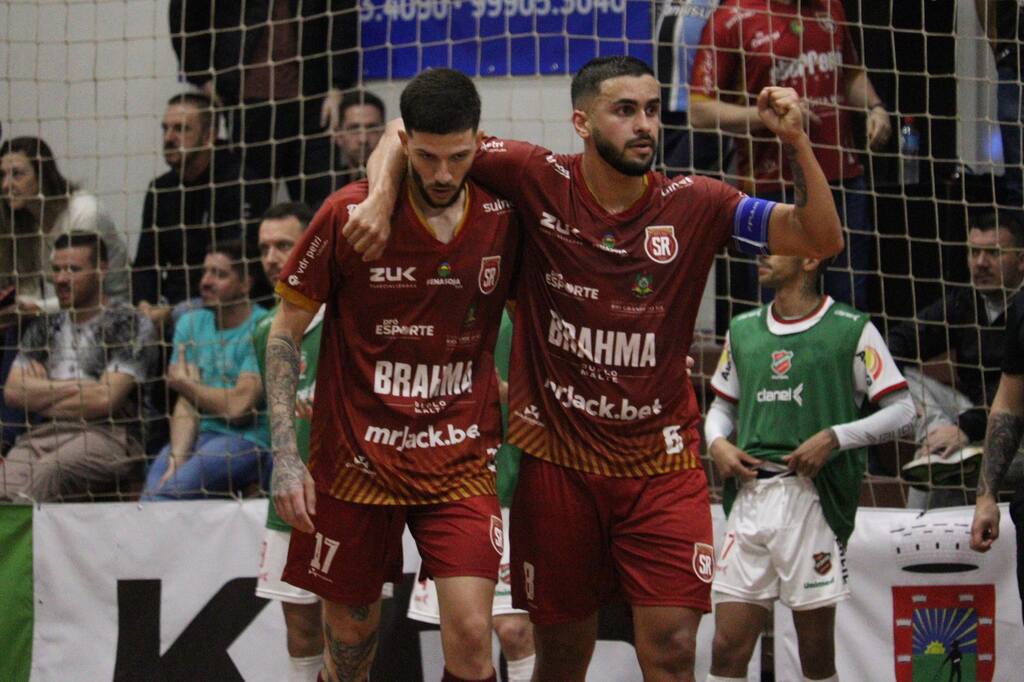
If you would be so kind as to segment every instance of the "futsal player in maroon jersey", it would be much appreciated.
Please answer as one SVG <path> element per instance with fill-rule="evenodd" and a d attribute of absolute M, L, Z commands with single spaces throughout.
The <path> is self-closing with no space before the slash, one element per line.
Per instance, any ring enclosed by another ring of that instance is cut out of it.
<path fill-rule="evenodd" d="M 633 608 L 637 656 L 646 680 L 692 680 L 696 630 L 702 613 L 709 611 L 714 555 L 708 492 L 699 457 L 699 408 L 686 372 L 686 357 L 704 284 L 715 254 L 731 241 L 751 253 L 778 253 L 828 259 L 843 248 L 841 229 L 828 186 L 804 131 L 799 99 L 792 89 L 766 87 L 758 97 L 759 117 L 781 140 L 794 170 L 795 205 L 749 198 L 728 185 L 703 177 L 668 178 L 652 171 L 660 125 L 659 85 L 648 65 L 630 56 L 593 59 L 572 80 L 572 125 L 585 144 L 582 155 L 560 155 L 527 143 L 488 138 L 481 145 L 470 176 L 514 201 L 526 235 L 517 299 L 510 380 L 510 441 L 525 450 L 511 520 L 513 604 L 530 611 L 537 643 L 536 680 L 583 680 L 596 641 L 598 607 L 623 596 Z M 370 162 L 371 194 L 348 223 L 345 235 L 366 261 L 401 245 L 396 233 L 384 252 L 389 215 L 404 163 L 396 135 L 401 121 L 393 122 Z"/>
<path fill-rule="evenodd" d="M 365 680 L 376 649 L 382 583 L 400 579 L 402 530 L 407 524 L 438 590 L 446 680 L 495 680 L 491 657 L 491 607 L 504 538 L 493 473 L 488 465 L 501 440 L 497 379 L 492 354 L 516 256 L 518 230 L 512 205 L 466 178 L 479 142 L 480 101 L 472 81 L 454 70 L 433 70 L 417 76 L 402 93 L 401 108 L 409 130 L 400 138 L 408 159 L 409 174 L 390 220 L 397 242 L 384 258 L 372 264 L 364 262 L 341 235 L 349 214 L 366 197 L 366 182 L 350 184 L 329 198 L 294 249 L 276 285 L 283 304 L 274 320 L 267 348 L 267 390 L 275 464 L 273 482 L 274 502 L 282 518 L 294 527 L 284 579 L 325 599 L 325 680 Z M 308 470 L 297 456 L 292 418 L 302 333 L 321 304 L 325 306 Z"/>

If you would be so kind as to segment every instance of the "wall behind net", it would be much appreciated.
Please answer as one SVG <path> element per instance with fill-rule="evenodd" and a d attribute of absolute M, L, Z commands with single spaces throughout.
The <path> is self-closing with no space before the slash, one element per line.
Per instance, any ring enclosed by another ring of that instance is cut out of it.
<path fill-rule="evenodd" d="M 878 91 L 892 113 L 893 143 L 866 158 L 869 202 L 879 257 L 872 267 L 869 309 L 884 335 L 891 324 L 913 319 L 916 311 L 945 293 L 949 285 L 966 282 L 965 208 L 994 205 L 991 140 L 996 139 L 995 66 L 970 3 L 915 1 L 900 3 L 898 12 L 880 3 L 847 0 L 849 28 Z M 147 183 L 166 170 L 161 153 L 160 122 L 167 98 L 192 87 L 181 78 L 168 33 L 168 1 L 16 0 L 0 5 L 0 115 L 4 138 L 35 134 L 51 144 L 65 176 L 97 194 L 134 250 Z M 362 84 L 385 100 L 390 117 L 398 114 L 398 98 L 406 79 L 425 66 L 452 64 L 474 75 L 484 101 L 483 127 L 488 133 L 530 140 L 562 153 L 581 150 L 570 124 L 569 77 L 589 56 L 626 51 L 656 62 L 668 87 L 673 67 L 661 62 L 677 39 L 663 31 L 665 16 L 682 16 L 709 2 L 614 0 L 522 0 L 517 3 L 365 0 L 357 5 L 362 17 L 364 53 Z M 710 299 L 700 315 L 702 375 L 712 372 L 725 319 L 737 310 L 736 301 L 719 287 L 717 306 Z M 913 116 L 920 139 L 919 183 L 900 183 L 899 130 L 903 116 Z M 899 477 L 899 463 L 892 455 L 878 456 L 878 473 Z M 728 256 L 721 257 L 708 289 L 709 298 L 728 269 Z M 690 161 L 674 170 L 702 171 Z M 666 116 L 668 128 L 679 120 Z M 717 170 L 729 177 L 728 165 Z"/>

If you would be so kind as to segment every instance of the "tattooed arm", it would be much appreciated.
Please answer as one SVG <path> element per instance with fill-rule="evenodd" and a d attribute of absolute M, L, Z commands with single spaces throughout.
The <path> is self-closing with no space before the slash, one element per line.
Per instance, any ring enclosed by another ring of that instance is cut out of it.
<path fill-rule="evenodd" d="M 977 492 L 976 508 L 971 531 L 971 548 L 981 552 L 987 552 L 998 537 L 1000 513 L 997 504 L 997 495 L 1007 470 L 1019 447 L 1024 430 L 1024 375 L 1014 375 L 1003 373 L 990 413 Z"/>
<path fill-rule="evenodd" d="M 842 228 L 826 177 L 817 161 L 809 138 L 804 129 L 804 116 L 798 95 L 793 89 L 770 86 L 763 89 L 757 99 L 758 114 L 764 123 L 781 141 L 793 176 L 794 204 L 778 204 L 772 212 L 769 224 L 769 247 L 773 254 L 799 256 L 822 259 L 837 255 L 843 248 Z"/>
<path fill-rule="evenodd" d="M 272 493 L 277 512 L 286 523 L 303 532 L 312 533 L 314 528 L 310 515 L 315 514 L 315 494 L 313 480 L 298 452 L 294 422 L 297 384 L 300 372 L 300 346 L 303 335 L 314 314 L 283 299 L 272 323 L 265 355 L 266 379 L 266 399 L 269 412 L 273 458 Z"/>

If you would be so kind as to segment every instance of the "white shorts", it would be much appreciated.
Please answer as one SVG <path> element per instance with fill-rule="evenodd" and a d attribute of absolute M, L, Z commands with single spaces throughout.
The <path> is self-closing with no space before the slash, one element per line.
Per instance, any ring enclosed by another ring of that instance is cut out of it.
<path fill-rule="evenodd" d="M 414 582 L 407 613 L 410 619 L 436 625 L 440 623 L 440 613 L 436 587 L 434 580 L 421 574 L 422 568 L 421 562 Z M 505 530 L 505 539 L 492 608 L 492 616 L 524 614 L 528 612 L 512 608 L 510 568 L 510 543 L 508 542 L 509 512 L 508 508 L 502 508 L 503 526 Z"/>
<path fill-rule="evenodd" d="M 256 595 L 266 599 L 296 604 L 319 604 L 320 598 L 315 594 L 282 581 L 281 578 L 287 559 L 291 532 L 265 528 L 261 551 L 260 565 L 257 577 Z"/>
<path fill-rule="evenodd" d="M 797 475 L 752 481 L 743 485 L 739 491 L 729 516 L 712 587 L 715 602 L 736 601 L 765 605 L 777 599 L 793 610 L 809 610 L 833 605 L 849 597 L 848 577 L 844 548 L 825 520 L 817 492 L 811 480 Z"/>

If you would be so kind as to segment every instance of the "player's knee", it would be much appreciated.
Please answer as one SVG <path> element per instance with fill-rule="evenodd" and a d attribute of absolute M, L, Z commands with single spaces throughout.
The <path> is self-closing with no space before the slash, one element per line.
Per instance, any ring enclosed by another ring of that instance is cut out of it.
<path fill-rule="evenodd" d="M 447 620 L 445 626 L 448 630 L 448 636 L 451 641 L 465 651 L 490 650 L 490 641 L 491 621 L 489 614 L 477 613 L 463 613 Z"/>
<path fill-rule="evenodd" d="M 715 663 L 724 665 L 730 668 L 741 666 L 745 668 L 749 661 L 753 648 L 746 633 L 737 633 L 724 628 L 716 627 L 712 645 L 712 656 Z"/>
<path fill-rule="evenodd" d="M 523 658 L 534 653 L 534 646 L 532 632 L 532 627 L 527 617 L 521 616 L 499 616 L 494 619 L 494 629 L 500 641 L 502 650 L 508 658 L 515 660 Z"/>
<path fill-rule="evenodd" d="M 287 640 L 289 655 L 297 657 L 308 657 L 320 654 L 323 649 L 323 635 L 319 604 L 306 605 L 283 603 L 287 634 Z"/>
<path fill-rule="evenodd" d="M 692 670 L 694 665 L 696 651 L 695 634 L 690 628 L 682 627 L 667 627 L 656 629 L 637 637 L 636 643 L 638 660 L 644 669 L 651 667 L 678 672 Z"/>

